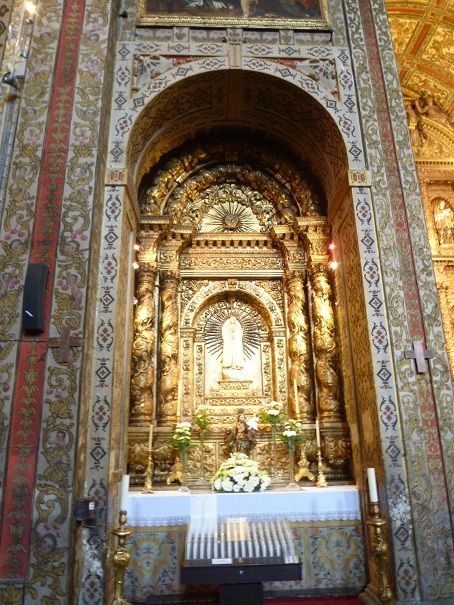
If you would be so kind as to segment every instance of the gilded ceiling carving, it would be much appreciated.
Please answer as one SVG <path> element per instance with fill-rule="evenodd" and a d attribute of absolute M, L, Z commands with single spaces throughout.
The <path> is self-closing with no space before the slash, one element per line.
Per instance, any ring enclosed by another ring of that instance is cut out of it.
<path fill-rule="evenodd" d="M 428 91 L 448 116 L 452 118 L 454 114 L 454 63 L 452 53 L 452 41 L 454 36 L 452 3 L 448 0 L 428 0 L 424 2 L 418 1 L 387 0 L 386 5 L 398 64 L 401 83 L 404 94 L 412 98 L 417 98 L 422 90 Z"/>
<path fill-rule="evenodd" d="M 236 221 L 240 213 L 243 217 L 241 230 L 245 229 L 246 209 L 250 209 L 248 221 L 250 231 L 265 231 L 274 223 L 293 223 L 295 216 L 318 215 L 326 213 L 324 200 L 318 184 L 306 167 L 302 172 L 300 164 L 285 150 L 269 145 L 250 143 L 248 137 L 232 142 L 227 136 L 217 135 L 193 148 L 185 148 L 176 156 L 160 165 L 144 178 L 140 200 L 142 213 L 146 215 L 170 215 L 175 223 L 180 222 L 194 225 L 200 230 L 215 231 L 207 223 L 222 219 L 222 230 L 226 230 L 225 214 L 231 215 L 229 220 Z M 232 224 L 227 231 L 239 229 Z M 211 212 L 211 219 L 207 222 L 206 215 Z M 229 202 L 233 212 L 227 212 Z"/>

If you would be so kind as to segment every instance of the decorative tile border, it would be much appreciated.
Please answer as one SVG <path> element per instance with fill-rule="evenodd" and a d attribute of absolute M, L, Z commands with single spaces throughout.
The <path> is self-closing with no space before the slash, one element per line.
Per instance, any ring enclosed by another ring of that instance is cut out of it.
<path fill-rule="evenodd" d="M 1 350 L 8 353 L 15 334 L 20 334 L 20 306 L 21 286 L 27 264 L 31 235 L 29 226 L 35 211 L 34 204 L 40 164 L 40 159 L 48 108 L 50 85 L 53 67 L 54 27 L 58 32 L 59 22 L 58 17 L 51 24 L 39 22 L 36 27 L 35 48 L 39 47 L 43 55 L 30 57 L 29 68 L 29 79 L 25 84 L 25 92 L 20 114 L 21 134 L 17 141 L 11 164 L 10 177 L 5 204 L 0 242 L 0 268 L 8 277 L 7 292 L 0 300 L 0 310 L 6 321 L 2 322 L 1 340 L 8 344 Z M 10 413 L 10 428 L 15 426 L 16 430 L 11 439 L 3 491 L 4 505 L 4 518 L 12 520 L 10 533 L 7 522 L 3 524 L 1 536 L 1 548 L 0 577 L 24 578 L 27 572 L 31 511 L 34 492 L 40 418 L 40 394 L 42 387 L 36 391 L 36 387 L 44 378 L 44 362 L 46 347 L 42 342 L 30 340 L 18 344 L 19 353 L 16 367 L 11 365 L 11 357 L 1 359 L 0 372 L 7 374 L 13 372 L 18 376 L 13 403 L 12 391 L 5 393 L 8 398 L 6 406 Z M 45 71 L 46 81 L 41 71 L 44 62 L 51 68 Z M 41 377 L 32 363 L 32 358 L 42 371 Z M 41 74 L 40 87 L 33 79 Z M 56 7 L 56 12 L 58 16 L 62 7 Z M 26 372 L 19 375 L 18 368 Z M 33 141 L 28 140 L 33 131 Z M 22 498 L 17 498 L 19 489 Z"/>
<path fill-rule="evenodd" d="M 384 278 L 385 298 L 389 312 L 388 338 L 392 339 L 399 400 L 392 401 L 385 397 L 380 405 L 380 416 L 390 512 L 392 523 L 398 589 L 401 598 L 420 598 L 420 588 L 426 597 L 441 597 L 446 583 L 431 577 L 437 568 L 450 575 L 443 561 L 434 566 L 434 559 L 451 550 L 449 520 L 443 481 L 443 471 L 433 457 L 439 458 L 440 444 L 432 443 L 437 437 L 431 428 L 436 421 L 428 376 L 416 377 L 412 363 L 404 358 L 404 352 L 412 340 L 424 338 L 423 315 L 427 309 L 419 307 L 419 299 L 425 302 L 438 318 L 434 280 L 428 273 L 428 267 L 420 264 L 424 247 L 427 260 L 430 254 L 422 218 L 407 130 L 399 92 L 396 96 L 398 78 L 391 50 L 386 50 L 386 39 L 391 49 L 385 15 L 383 5 L 372 10 L 367 3 L 359 6 L 351 2 L 348 12 L 352 34 L 353 51 L 362 101 L 362 112 L 369 125 L 365 132 L 373 177 L 372 190 L 381 266 Z M 395 145 L 399 138 L 404 142 L 397 157 Z M 361 33 L 360 14 L 368 42 L 367 46 Z M 413 561 L 409 556 L 409 547 L 415 539 Z M 411 503 L 417 522 L 413 528 L 411 521 Z M 386 65 L 387 83 L 383 81 L 382 65 Z M 399 422 L 396 416 L 398 408 L 405 421 Z M 409 212 L 412 229 L 411 233 L 406 219 Z M 396 426 L 401 428 L 403 435 L 395 433 Z M 374 19 L 381 24 L 375 32 Z M 402 457 L 405 442 L 406 460 Z M 376 42 L 376 35 L 380 37 L 380 46 Z M 390 113 L 394 121 L 391 131 Z M 389 199 L 389 191 L 393 191 L 393 199 Z M 406 301 L 403 309 L 400 300 Z M 380 47 L 383 53 L 380 63 Z M 390 96 L 387 104 L 387 89 Z"/>
<path fill-rule="evenodd" d="M 302 564 L 302 581 L 280 582 L 267 582 L 263 584 L 267 595 L 301 596 L 302 592 L 313 593 L 336 590 L 340 594 L 358 593 L 364 586 L 365 578 L 364 544 L 361 526 L 355 522 L 335 522 L 335 526 L 318 521 L 310 523 L 292 523 L 292 531 Z M 179 579 L 179 562 L 184 547 L 185 527 L 178 527 L 164 528 L 149 527 L 134 530 L 130 540 L 131 562 L 126 573 L 125 584 L 125 594 L 128 600 L 145 601 L 152 596 L 178 594 L 183 592 Z"/>
<path fill-rule="evenodd" d="M 422 309 L 422 316 L 428 347 L 436 351 L 436 356 L 431 362 L 433 384 L 434 384 L 440 433 L 445 436 L 444 443 L 446 447 L 454 433 L 453 400 L 453 392 L 452 383 L 447 366 L 444 337 L 441 323 L 435 276 L 430 259 L 430 245 L 428 239 L 423 207 L 418 189 L 418 178 L 410 150 L 411 142 L 404 118 L 404 111 L 401 89 L 394 76 L 397 70 L 394 54 L 390 51 L 392 43 L 388 25 L 384 15 L 383 3 L 379 0 L 372 0 L 376 27 L 381 39 L 388 42 L 380 47 L 381 64 L 385 81 L 396 152 L 400 179 L 403 185 L 402 189 L 406 212 L 411 224 L 409 235 L 414 253 L 414 258 L 419 295 L 423 302 Z M 429 454 L 439 450 L 440 454 L 444 453 L 445 468 L 454 468 L 454 444 L 441 451 L 439 443 L 427 443 Z M 449 472 L 444 478 L 448 484 L 448 494 L 454 494 L 454 477 Z M 433 421 L 435 411 L 433 407 L 431 411 Z M 451 495 L 451 510 L 454 510 L 453 504 Z"/>
<path fill-rule="evenodd" d="M 109 41 L 111 22 L 110 8 L 107 4 L 88 1 L 67 5 L 77 23 L 72 29 L 81 44 L 74 76 L 74 89 L 72 119 L 68 128 L 66 143 L 67 154 L 61 219 L 58 223 L 58 250 L 56 261 L 50 331 L 52 335 L 58 335 L 64 326 L 71 327 L 72 333 L 82 337 L 90 321 L 86 317 L 89 302 L 87 289 L 90 259 L 98 271 L 99 266 L 96 257 L 98 230 L 92 220 L 99 219 L 103 190 L 101 179 L 103 172 L 102 156 L 106 142 L 105 128 L 105 90 L 109 83 Z M 74 580 L 84 600 L 93 586 L 81 586 L 69 561 L 73 558 L 74 538 L 71 534 L 73 526 L 71 515 L 74 496 L 89 495 L 101 502 L 93 482 L 85 486 L 77 484 L 80 477 L 80 466 L 89 454 L 85 450 L 86 436 L 76 430 L 76 421 L 79 416 L 78 404 L 80 400 L 81 358 L 80 349 L 72 349 L 72 357 L 67 365 L 62 365 L 55 355 L 48 356 L 45 399 L 43 409 L 41 439 L 41 454 L 38 464 L 37 503 L 42 500 L 55 502 L 54 507 L 44 510 L 38 505 L 33 527 L 31 564 L 33 574 L 27 585 L 27 603 L 35 603 L 37 598 L 60 598 L 62 603 L 66 602 L 67 585 Z M 89 532 L 88 540 L 82 539 L 84 553 L 93 573 L 96 569 L 90 553 L 102 551 L 105 559 L 105 507 L 99 506 L 99 532 Z M 52 549 L 43 555 L 43 547 L 48 539 L 49 526 L 58 537 L 58 556 Z M 52 577 L 54 588 L 41 581 L 41 577 Z M 77 446 L 79 446 L 77 469 L 75 474 L 73 462 L 76 458 Z M 54 445 L 59 435 L 61 439 L 58 450 Z M 70 49 L 65 48 L 65 57 L 69 57 Z M 81 491 L 76 494 L 71 490 L 73 486 Z M 108 458 L 101 463 L 108 467 Z M 88 364 L 89 354 L 83 357 Z M 78 432 L 80 443 L 75 443 Z M 56 519 L 54 511 L 60 512 Z"/>

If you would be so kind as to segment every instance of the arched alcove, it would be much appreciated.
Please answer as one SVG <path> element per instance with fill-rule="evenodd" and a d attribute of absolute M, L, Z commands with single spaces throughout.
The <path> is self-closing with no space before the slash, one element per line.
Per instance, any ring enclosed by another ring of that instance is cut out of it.
<path fill-rule="evenodd" d="M 136 451 L 141 424 L 147 432 L 149 422 L 155 422 L 156 447 L 162 449 L 176 421 L 194 412 L 193 402 L 207 403 L 195 393 L 198 377 L 194 369 L 199 363 L 194 326 L 188 319 L 188 307 L 199 308 L 216 292 L 226 292 L 230 298 L 235 290 L 255 287 L 265 293 L 267 288 L 280 292 L 282 324 L 277 331 L 270 364 L 280 372 L 268 394 L 282 402 L 291 415 L 301 418 L 309 429 L 317 414 L 321 414 L 326 425 L 324 440 L 333 478 L 350 480 L 354 477 L 347 417 L 354 422 L 356 415 L 355 379 L 348 360 L 353 356 L 349 339 L 343 337 L 350 316 L 361 317 L 363 327 L 367 321 L 362 297 L 354 298 L 355 311 L 347 314 L 348 301 L 342 300 L 343 313 L 339 314 L 336 297 L 348 296 L 338 277 L 327 270 L 330 254 L 327 245 L 350 216 L 349 228 L 354 230 L 351 198 L 347 185 L 350 135 L 345 116 L 339 117 L 340 92 L 328 95 L 306 77 L 298 87 L 282 78 L 245 70 L 219 70 L 187 77 L 164 89 L 147 103 L 130 130 L 127 148 L 130 169 L 137 187 L 141 215 L 139 260 L 149 274 L 150 293 L 156 283 L 154 302 L 148 301 L 156 338 L 146 364 L 156 368 L 147 397 L 148 409 L 144 414 L 144 389 L 143 352 L 145 346 L 136 330 L 132 383 L 132 434 L 129 447 Z M 350 250 L 339 248 L 349 257 L 347 264 L 359 266 L 355 236 L 352 230 Z M 316 332 L 322 333 L 323 313 L 330 319 L 328 345 Z M 370 352 L 361 350 L 365 363 L 370 363 Z M 319 401 L 323 401 L 326 410 L 319 411 Z M 260 259 L 259 265 L 250 264 L 252 258 Z M 361 455 L 356 441 L 356 460 Z M 305 342 L 297 340 L 303 330 Z M 373 424 L 377 412 L 370 410 Z M 376 404 L 372 393 L 369 404 Z"/>
<path fill-rule="evenodd" d="M 260 61 L 260 71 L 220 69 L 192 75 L 205 65 L 194 63 L 191 70 L 186 70 L 186 77 L 175 77 L 176 82 L 162 90 L 153 100 L 145 105 L 130 131 L 126 153 L 135 183 L 139 184 L 146 173 L 165 155 L 215 128 L 234 125 L 280 142 L 307 162 L 313 175 L 323 183 L 329 200 L 335 197 L 337 191 L 345 188 L 347 182 L 346 167 L 359 168 L 364 167 L 364 159 L 360 145 L 357 117 L 353 111 L 346 111 L 341 102 L 343 93 L 339 88 L 329 91 L 309 77 L 292 69 L 278 70 L 273 61 Z M 143 97 L 148 91 L 140 90 L 140 106 L 144 105 Z M 156 84 L 148 96 L 148 101 L 157 88 Z M 185 70 L 174 69 L 178 74 Z"/>

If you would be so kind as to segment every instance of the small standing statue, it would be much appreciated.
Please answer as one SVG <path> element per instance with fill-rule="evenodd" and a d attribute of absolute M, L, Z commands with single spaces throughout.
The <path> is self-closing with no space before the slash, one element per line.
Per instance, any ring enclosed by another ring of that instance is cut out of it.
<path fill-rule="evenodd" d="M 256 438 L 258 431 L 257 419 L 254 417 L 247 421 L 243 409 L 238 409 L 237 418 L 234 427 L 228 432 L 226 442 L 226 449 L 228 454 L 237 453 L 244 453 L 249 457 L 256 444 Z"/>
<path fill-rule="evenodd" d="M 434 220 L 437 233 L 440 244 L 454 244 L 454 212 L 449 203 L 443 199 L 439 199 L 434 209 Z"/>

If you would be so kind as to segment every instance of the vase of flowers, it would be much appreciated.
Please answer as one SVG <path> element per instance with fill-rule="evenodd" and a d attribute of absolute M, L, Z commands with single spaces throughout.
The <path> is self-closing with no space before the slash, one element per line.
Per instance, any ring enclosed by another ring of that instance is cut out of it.
<path fill-rule="evenodd" d="M 286 418 L 286 415 L 282 408 L 282 406 L 278 401 L 273 401 L 259 413 L 260 420 L 265 424 L 269 424 L 271 427 L 272 451 L 272 475 L 274 479 L 276 476 L 276 468 L 277 464 L 276 457 L 276 438 L 278 429 Z"/>
<path fill-rule="evenodd" d="M 200 479 L 205 481 L 204 449 L 204 443 L 205 433 L 211 423 L 208 413 L 208 409 L 204 406 L 199 406 L 193 418 L 194 424 L 198 426 L 199 430 L 200 446 Z"/>
<path fill-rule="evenodd" d="M 248 493 L 256 491 L 263 491 L 270 485 L 271 480 L 268 474 L 260 469 L 257 462 L 248 458 L 244 453 L 234 453 L 224 462 L 220 466 L 211 479 L 213 490 L 221 492 L 228 492 L 237 493 L 244 492 Z"/>
<path fill-rule="evenodd" d="M 288 450 L 290 466 L 288 487 L 292 489 L 299 488 L 299 486 L 295 480 L 295 471 L 294 466 L 295 452 L 296 448 L 303 440 L 303 434 L 301 428 L 300 423 L 293 419 L 289 419 L 284 423 L 280 437 L 285 444 Z"/>
<path fill-rule="evenodd" d="M 190 422 L 181 422 L 176 424 L 174 433 L 170 440 L 170 446 L 178 450 L 182 468 L 181 485 L 179 491 L 189 491 L 187 484 L 187 457 L 189 449 L 191 445 L 191 430 L 192 426 Z"/>

